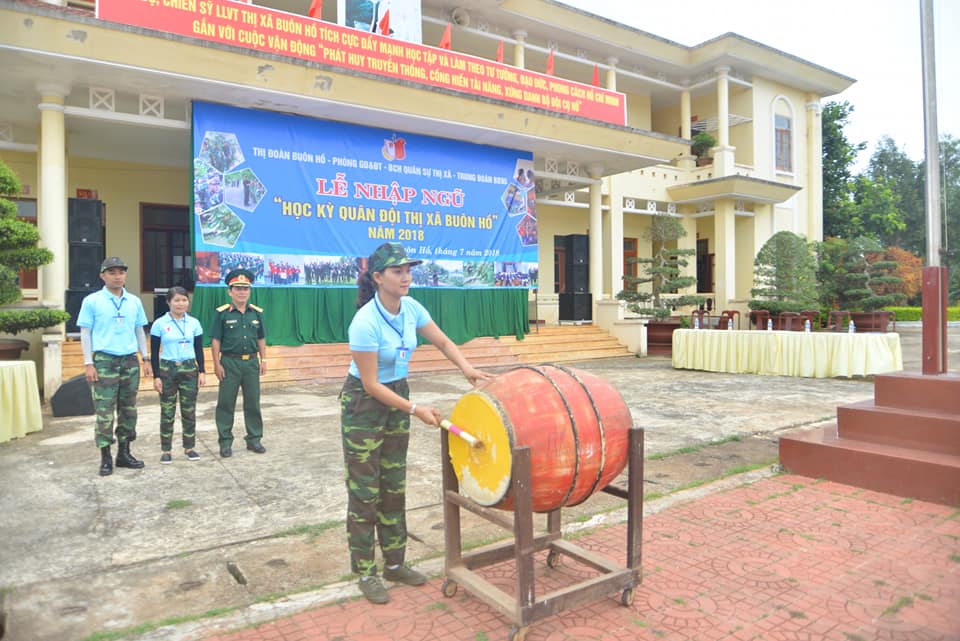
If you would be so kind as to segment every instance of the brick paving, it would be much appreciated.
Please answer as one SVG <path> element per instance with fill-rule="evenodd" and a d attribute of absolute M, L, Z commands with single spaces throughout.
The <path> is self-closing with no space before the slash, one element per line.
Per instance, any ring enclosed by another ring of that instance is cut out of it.
<path fill-rule="evenodd" d="M 618 640 L 739 641 L 960 641 L 960 508 L 910 500 L 799 476 L 781 475 L 671 507 L 644 519 L 643 548 L 644 579 L 630 608 L 619 605 L 619 593 L 533 623 L 527 631 L 526 641 Z M 423 588 L 392 586 L 388 606 L 370 606 L 360 598 L 329 604 L 260 625 L 210 637 L 205 641 L 492 641 L 509 638 L 512 622 L 461 588 L 451 599 L 441 596 L 442 577 L 435 577 Z M 577 537 L 576 545 L 625 563 L 626 524 L 599 529 Z M 539 595 L 594 575 L 593 571 L 565 558 L 559 569 L 548 568 L 541 553 L 535 563 Z M 515 575 L 512 561 L 477 570 L 491 583 L 513 594 Z"/>

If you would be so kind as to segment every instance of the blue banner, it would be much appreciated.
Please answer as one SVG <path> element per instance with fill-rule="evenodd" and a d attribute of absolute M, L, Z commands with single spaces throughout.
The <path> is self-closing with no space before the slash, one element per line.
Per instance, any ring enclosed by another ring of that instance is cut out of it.
<path fill-rule="evenodd" d="M 451 287 L 536 287 L 538 262 L 535 188 L 532 153 L 284 114 L 193 102 L 194 245 L 198 286 L 220 285 L 227 272 L 241 266 L 252 270 L 259 286 L 354 286 L 367 256 L 384 241 L 401 242 L 410 257 L 425 261 L 413 271 L 416 286 Z"/>

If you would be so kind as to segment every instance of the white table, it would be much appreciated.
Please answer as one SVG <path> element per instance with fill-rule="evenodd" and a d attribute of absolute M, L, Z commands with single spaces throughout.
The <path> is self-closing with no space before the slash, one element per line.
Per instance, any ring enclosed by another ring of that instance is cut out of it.
<path fill-rule="evenodd" d="M 0 443 L 15 438 L 20 438 L 31 432 L 40 431 L 42 427 L 42 418 L 35 363 L 30 360 L 19 360 L 15 361 L 0 361 Z"/>
<path fill-rule="evenodd" d="M 720 372 L 794 376 L 819 378 L 865 376 L 903 370 L 900 336 L 895 333 L 800 332 L 790 331 L 736 330 L 674 330 L 672 347 L 672 363 L 675 368 Z"/>

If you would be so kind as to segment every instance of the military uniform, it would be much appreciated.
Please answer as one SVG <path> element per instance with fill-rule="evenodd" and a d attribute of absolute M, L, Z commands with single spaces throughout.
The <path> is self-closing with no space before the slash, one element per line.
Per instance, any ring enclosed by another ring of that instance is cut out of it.
<path fill-rule="evenodd" d="M 215 417 L 221 456 L 229 456 L 233 440 L 232 432 L 234 420 L 237 392 L 243 388 L 243 409 L 247 448 L 259 452 L 265 451 L 260 443 L 263 433 L 263 424 L 260 406 L 260 372 L 259 341 L 265 339 L 265 328 L 262 308 L 248 303 L 243 312 L 230 302 L 217 308 L 211 331 L 211 339 L 219 341 L 219 364 L 223 367 L 224 375 L 220 383 Z M 233 270 L 227 277 L 228 286 L 239 284 L 249 286 L 253 280 L 253 274 L 248 269 Z"/>

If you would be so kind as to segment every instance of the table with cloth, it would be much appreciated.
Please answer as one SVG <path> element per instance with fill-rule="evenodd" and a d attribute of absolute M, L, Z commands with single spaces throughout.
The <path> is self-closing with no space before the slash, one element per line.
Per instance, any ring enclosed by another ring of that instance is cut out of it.
<path fill-rule="evenodd" d="M 895 333 L 854 333 L 741 330 L 693 330 L 679 329 L 674 331 L 672 343 L 672 363 L 674 368 L 733 373 L 746 373 L 823 378 L 865 376 L 903 370 L 900 336 Z"/>
<path fill-rule="evenodd" d="M 16 361 L 0 361 L 0 442 L 22 437 L 31 432 L 40 431 L 42 427 L 42 419 L 40 398 L 38 388 L 35 363 L 30 360 L 20 360 Z"/>

